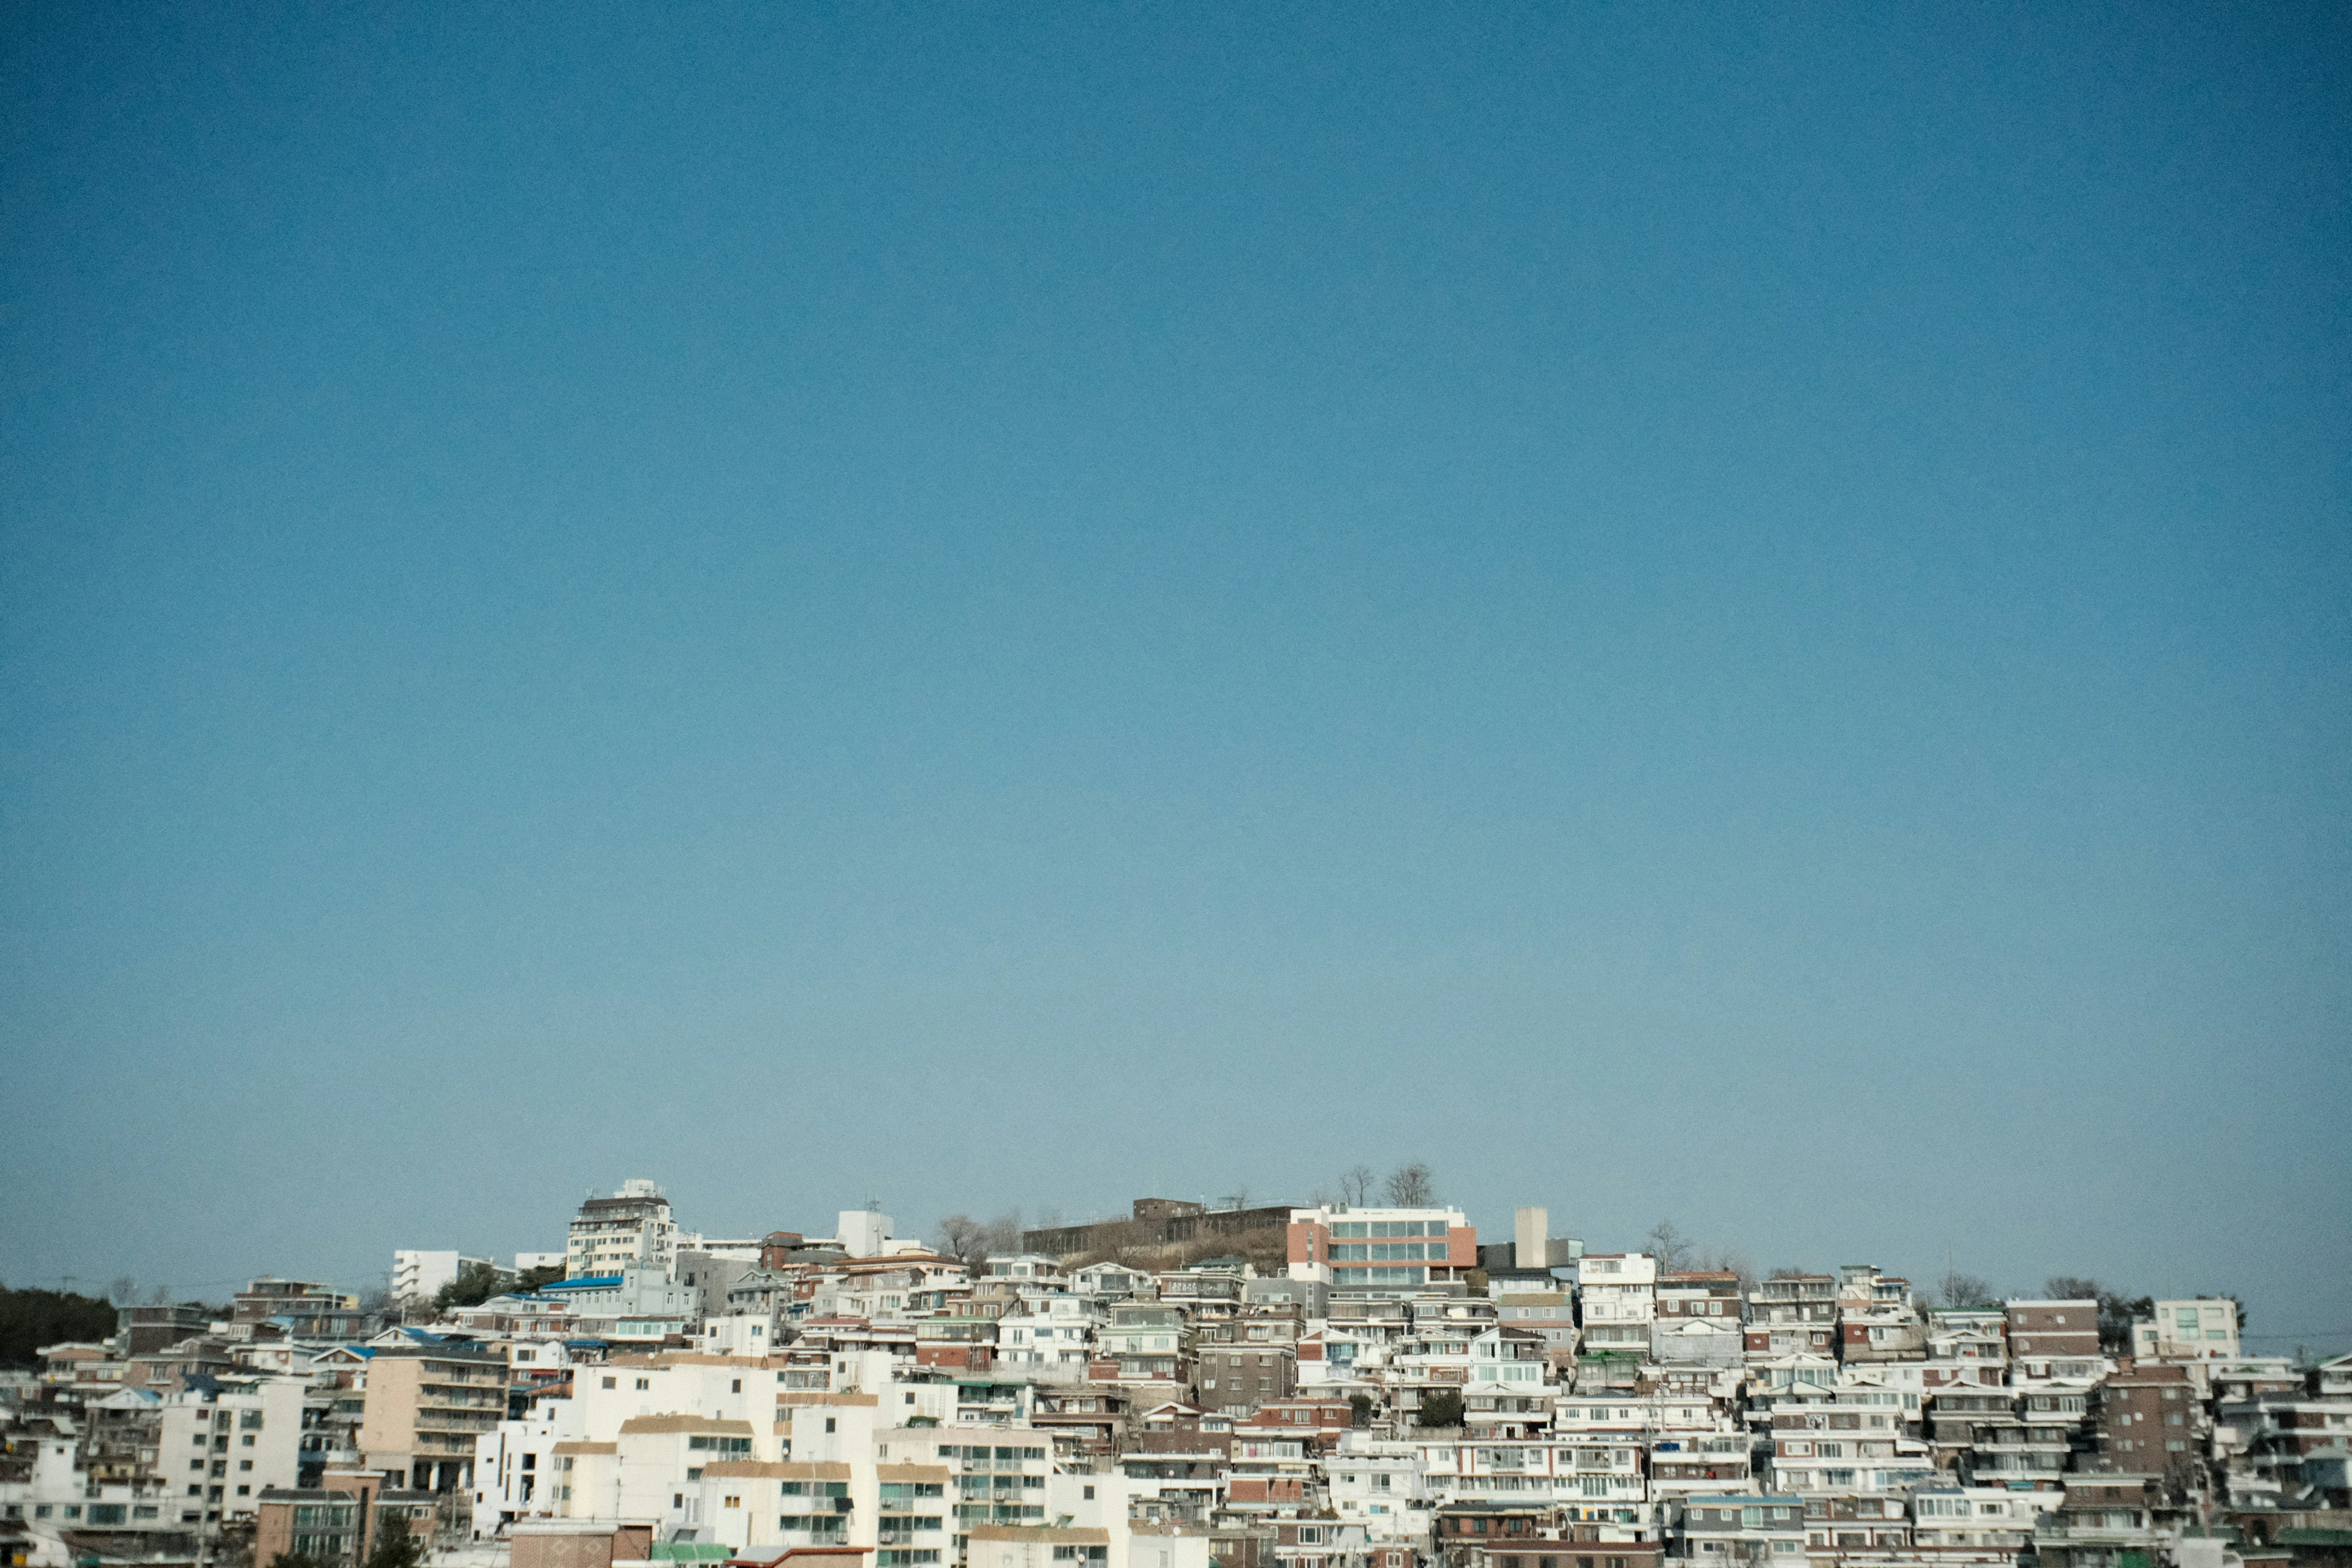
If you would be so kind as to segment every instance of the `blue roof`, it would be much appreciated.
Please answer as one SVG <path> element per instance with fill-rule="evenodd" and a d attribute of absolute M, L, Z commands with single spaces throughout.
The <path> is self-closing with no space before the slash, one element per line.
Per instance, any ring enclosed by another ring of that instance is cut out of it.
<path fill-rule="evenodd" d="M 610 1274 L 572 1278 L 542 1285 L 540 1289 L 543 1292 L 562 1291 L 586 1289 L 617 1288 L 623 1281 L 620 1274 Z"/>

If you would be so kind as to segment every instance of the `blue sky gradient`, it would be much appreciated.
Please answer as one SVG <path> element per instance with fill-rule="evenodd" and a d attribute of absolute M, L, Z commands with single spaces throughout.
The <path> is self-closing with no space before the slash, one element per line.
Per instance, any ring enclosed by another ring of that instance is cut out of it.
<path fill-rule="evenodd" d="M 914 1230 L 950 1209 L 1095 1215 L 1142 1194 L 1301 1199 L 1346 1164 L 1423 1158 L 1485 1226 L 1535 1201 L 1595 1245 L 1629 1245 L 1662 1215 L 1758 1263 L 1968 1268 L 2020 1289 L 2062 1269 L 2156 1293 L 2240 1289 L 2260 1331 L 2352 1345 L 2352 26 L 2341 7 L 1187 7 L 206 8 L 8 7 L 0 262 L 0 1045 L 11 1083 L 0 1279 L 209 1282 L 265 1270 L 369 1283 L 394 1247 L 551 1247 L 581 1193 L 651 1174 L 703 1230 L 814 1226 L 873 1194 Z"/>

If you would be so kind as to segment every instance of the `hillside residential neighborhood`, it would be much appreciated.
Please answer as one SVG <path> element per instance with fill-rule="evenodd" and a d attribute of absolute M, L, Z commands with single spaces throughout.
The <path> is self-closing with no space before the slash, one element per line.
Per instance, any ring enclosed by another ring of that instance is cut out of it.
<path fill-rule="evenodd" d="M 1659 1226 L 1650 1250 L 1604 1254 L 1552 1235 L 1544 1209 L 1519 1209 L 1510 1239 L 1488 1243 L 1411 1167 L 1380 1194 L 1302 1205 L 1140 1199 L 1118 1220 L 1031 1229 L 944 1220 L 931 1241 L 901 1238 L 877 1205 L 839 1213 L 832 1233 L 711 1237 L 680 1228 L 659 1185 L 640 1179 L 582 1204 L 559 1247 L 499 1262 L 451 1250 L 401 1250 L 373 1299 L 302 1279 L 254 1279 L 225 1305 L 121 1305 L 111 1335 L 49 1344 L 0 1386 L 0 1563 L 29 1568 L 288 1563 L 353 1568 L 404 1531 L 440 1563 L 556 1568 L 697 1563 L 857 1568 L 2283 1568 L 2352 1563 L 2352 1362 L 2248 1354 L 2231 1298 L 2126 1301 L 2081 1280 L 2008 1300 L 1956 1273 L 1929 1290 L 1865 1263 L 1760 1277 Z"/>

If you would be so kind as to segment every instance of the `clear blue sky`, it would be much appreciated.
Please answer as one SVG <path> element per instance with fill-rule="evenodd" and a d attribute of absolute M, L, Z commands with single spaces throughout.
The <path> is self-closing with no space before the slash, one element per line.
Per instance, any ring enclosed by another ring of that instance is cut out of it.
<path fill-rule="evenodd" d="M 951 1209 L 1091 1215 L 1143 1194 L 1302 1198 L 1343 1165 L 1423 1157 L 1482 1226 L 1543 1201 L 1560 1231 L 1622 1246 L 1664 1216 L 1759 1264 L 1960 1266 L 2020 1289 L 2060 1268 L 2154 1292 L 2240 1289 L 2262 1331 L 2352 1343 L 2352 36 L 2343 7 L 778 6 L 7 7 L 0 272 L 0 1046 L 7 1070 L 0 1278 L 223 1284 L 262 1269 L 366 1284 L 395 1247 L 551 1247 L 583 1192 L 649 1174 L 707 1231 L 823 1226 L 872 1194 L 915 1230 Z"/>

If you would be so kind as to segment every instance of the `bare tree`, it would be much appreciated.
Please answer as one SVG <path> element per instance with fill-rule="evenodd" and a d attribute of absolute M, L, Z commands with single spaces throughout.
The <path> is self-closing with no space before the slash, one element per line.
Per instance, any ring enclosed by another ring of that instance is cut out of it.
<path fill-rule="evenodd" d="M 1656 1258 L 1659 1273 L 1684 1272 L 1694 1249 L 1694 1245 L 1668 1217 L 1660 1221 L 1646 1237 L 1650 1252 Z"/>
<path fill-rule="evenodd" d="M 974 1267 L 984 1261 L 988 1249 L 984 1226 L 966 1214 L 957 1213 L 942 1218 L 935 1227 L 934 1245 L 940 1253 Z"/>
<path fill-rule="evenodd" d="M 2105 1293 L 2095 1279 L 2083 1277 L 2053 1276 L 2045 1280 L 2043 1289 L 2045 1299 L 2053 1300 L 2097 1300 Z"/>
<path fill-rule="evenodd" d="M 1981 1278 L 1953 1268 L 1947 1271 L 1937 1282 L 1933 1292 L 1942 1309 L 1951 1310 L 1982 1310 L 1998 1306 L 2000 1302 L 1991 1286 Z"/>
<path fill-rule="evenodd" d="M 1733 1273 L 1738 1277 L 1743 1297 L 1753 1290 L 1758 1278 L 1755 1268 L 1744 1255 L 1728 1247 L 1718 1246 L 1704 1255 L 1699 1266 L 1709 1270 Z"/>
<path fill-rule="evenodd" d="M 1783 1279 L 1802 1278 L 1805 1272 L 1801 1268 L 1786 1265 L 1775 1267 L 1770 1272 L 1769 1277 L 1773 1279 Z"/>
<path fill-rule="evenodd" d="M 1235 1192 L 1221 1199 L 1223 1208 L 1235 1211 L 1245 1209 L 1249 1206 L 1250 1191 L 1244 1184 L 1237 1186 Z"/>
<path fill-rule="evenodd" d="M 138 1287 L 134 1278 L 128 1276 L 117 1278 L 109 1287 L 108 1299 L 118 1307 L 134 1304 Z"/>
<path fill-rule="evenodd" d="M 982 1230 L 986 1246 L 986 1255 L 1002 1256 L 1018 1252 L 1021 1248 L 1023 1227 L 1020 1211 L 1016 1209 L 992 1218 Z"/>
<path fill-rule="evenodd" d="M 1360 1163 L 1340 1173 L 1339 1183 L 1341 1201 L 1352 1206 L 1361 1206 L 1370 1201 L 1375 1178 L 1370 1167 Z"/>
<path fill-rule="evenodd" d="M 1418 1208 L 1432 1206 L 1437 1201 L 1433 1172 L 1425 1163 L 1416 1161 L 1400 1166 L 1390 1173 L 1385 1184 L 1385 1194 L 1389 1206 L 1395 1208 Z"/>
<path fill-rule="evenodd" d="M 148 1304 L 155 1306 L 169 1305 L 171 1293 L 169 1285 L 158 1284 L 149 1292 Z"/>

